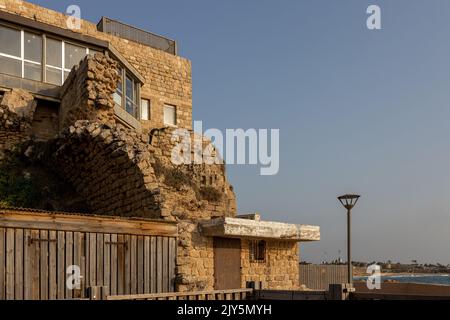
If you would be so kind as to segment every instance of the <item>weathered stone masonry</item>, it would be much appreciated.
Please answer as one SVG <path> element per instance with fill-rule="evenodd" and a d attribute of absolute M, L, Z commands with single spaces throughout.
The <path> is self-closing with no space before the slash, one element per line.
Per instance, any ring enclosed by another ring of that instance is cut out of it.
<path fill-rule="evenodd" d="M 164 127 L 163 114 L 164 104 L 176 106 L 177 112 L 177 127 L 192 129 L 192 85 L 191 62 L 185 58 L 173 55 L 147 46 L 98 31 L 95 24 L 82 19 L 81 30 L 71 30 L 74 32 L 110 42 L 125 59 L 145 78 L 145 82 L 141 89 L 142 98 L 150 99 L 151 105 L 151 120 L 142 122 L 145 130 Z M 18 15 L 67 30 L 67 16 L 63 14 L 21 0 L 0 0 L 0 10 Z"/>
<path fill-rule="evenodd" d="M 202 227 L 204 223 L 227 217 L 236 218 L 236 200 L 233 188 L 227 181 L 225 165 L 174 165 L 171 160 L 173 147 L 180 141 L 173 139 L 173 132 L 177 129 L 164 127 L 163 110 L 165 104 L 176 106 L 178 128 L 188 128 L 192 143 L 200 137 L 192 131 L 192 82 L 190 61 L 150 47 L 97 31 L 95 24 L 82 20 L 82 28 L 74 32 L 108 41 L 145 80 L 141 88 L 142 98 L 150 99 L 151 113 L 149 121 L 142 121 L 143 132 L 122 125 L 114 116 L 114 102 L 112 96 L 117 87 L 119 62 L 107 53 L 86 57 L 78 66 L 74 67 L 60 91 L 60 101 L 54 128 L 44 135 L 47 139 L 39 138 L 33 133 L 42 130 L 35 125 L 36 98 L 27 92 L 15 89 L 3 95 L 0 108 L 0 154 L 13 150 L 21 150 L 24 156 L 47 166 L 53 170 L 63 179 L 68 181 L 88 205 L 91 213 L 107 215 L 154 218 L 178 222 L 179 234 L 178 242 L 176 287 L 178 291 L 199 290 L 210 290 L 215 288 L 214 252 L 214 236 L 206 236 Z M 249 239 L 241 238 L 241 286 L 245 287 L 247 281 L 262 281 L 267 289 L 298 289 L 299 263 L 299 247 L 296 241 L 279 238 L 267 240 L 267 255 L 265 264 L 250 262 Z M 65 15 L 20 0 L 0 0 L 1 10 L 61 28 L 67 29 Z M 200 136 L 203 147 L 211 142 Z"/>

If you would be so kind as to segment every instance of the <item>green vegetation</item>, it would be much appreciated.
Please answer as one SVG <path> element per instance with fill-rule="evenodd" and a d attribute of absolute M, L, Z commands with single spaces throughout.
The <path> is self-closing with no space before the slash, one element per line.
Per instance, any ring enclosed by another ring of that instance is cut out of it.
<path fill-rule="evenodd" d="M 80 212 L 89 213 L 89 209 L 85 203 L 67 183 L 45 167 L 39 164 L 30 162 L 30 161 L 19 156 L 13 156 L 6 160 L 0 161 L 0 206 L 5 207 L 14 207 L 38 209 L 54 211 Z"/>
<path fill-rule="evenodd" d="M 177 190 L 181 190 L 184 186 L 192 189 L 195 193 L 198 200 L 205 200 L 211 202 L 219 202 L 222 198 L 222 193 L 214 187 L 208 186 L 199 187 L 200 183 L 199 181 L 195 181 L 193 177 L 185 172 L 190 172 L 189 170 L 183 171 L 182 168 L 184 167 L 174 167 L 164 166 L 158 159 L 153 166 L 156 176 L 159 178 L 163 177 L 166 185 Z"/>

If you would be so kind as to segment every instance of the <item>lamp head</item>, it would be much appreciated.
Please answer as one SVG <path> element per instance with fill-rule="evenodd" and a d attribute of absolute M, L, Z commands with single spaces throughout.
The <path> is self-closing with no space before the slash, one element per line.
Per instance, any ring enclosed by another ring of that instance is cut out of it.
<path fill-rule="evenodd" d="M 351 210 L 357 203 L 360 197 L 362 197 L 359 195 L 348 194 L 338 197 L 338 199 L 341 203 L 347 210 Z"/>

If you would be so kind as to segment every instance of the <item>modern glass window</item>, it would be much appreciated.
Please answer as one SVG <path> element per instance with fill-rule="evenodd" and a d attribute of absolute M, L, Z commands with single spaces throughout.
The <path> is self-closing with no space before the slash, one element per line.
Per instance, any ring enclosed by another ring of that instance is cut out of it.
<path fill-rule="evenodd" d="M 123 84 L 122 77 L 120 77 L 120 79 L 118 83 L 116 91 L 113 96 L 114 102 L 118 105 L 122 107 L 123 105 Z M 119 75 L 123 75 L 123 70 L 121 69 L 118 70 L 119 74 Z"/>
<path fill-rule="evenodd" d="M 140 84 L 124 69 L 120 69 L 119 74 L 121 75 L 121 79 L 118 84 L 116 91 L 113 95 L 113 98 L 116 104 L 117 105 L 124 109 L 130 114 L 137 119 L 139 119 L 139 108 L 140 94 L 139 92 L 140 88 Z"/>
<path fill-rule="evenodd" d="M 87 47 L 43 36 L 43 35 L 14 28 L 8 26 L 0 25 L 0 73 L 7 74 L 28 79 L 45 82 L 57 85 L 62 85 L 73 67 L 79 63 L 87 54 L 101 52 Z M 46 54 L 43 57 L 43 49 L 44 45 Z M 45 72 L 43 74 L 43 67 Z"/>
<path fill-rule="evenodd" d="M 71 70 L 74 66 L 79 64 L 82 59 L 88 54 L 90 49 L 85 47 L 50 38 L 46 38 L 46 82 L 57 85 L 61 85 L 67 78 Z"/>
<path fill-rule="evenodd" d="M 0 72 L 11 75 L 21 77 L 22 75 L 22 49 L 21 45 L 22 41 L 22 34 L 20 30 L 16 30 L 8 27 L 0 26 Z"/>
<path fill-rule="evenodd" d="M 177 119 L 176 114 L 176 106 L 166 105 L 164 107 L 164 124 L 167 125 L 172 126 L 176 126 Z"/>
<path fill-rule="evenodd" d="M 55 39 L 47 38 L 46 41 L 46 82 L 57 85 L 61 85 L 63 80 L 62 56 L 63 46 L 63 42 Z"/>
<path fill-rule="evenodd" d="M 3 55 L 13 56 L 14 57 L 21 58 L 21 32 L 22 31 L 3 26 L 0 26 L 0 41 L 1 45 L 0 52 Z"/>
<path fill-rule="evenodd" d="M 150 120 L 150 100 L 146 99 L 141 99 L 141 120 L 148 121 L 146 120 Z"/>
<path fill-rule="evenodd" d="M 42 81 L 42 36 L 32 33 L 24 32 L 24 66 L 23 64 L 24 71 L 23 78 L 39 81 Z"/>
<path fill-rule="evenodd" d="M 82 59 L 87 55 L 87 48 L 67 43 L 65 43 L 65 69 L 69 70 L 73 68 L 73 66 L 79 64 Z"/>

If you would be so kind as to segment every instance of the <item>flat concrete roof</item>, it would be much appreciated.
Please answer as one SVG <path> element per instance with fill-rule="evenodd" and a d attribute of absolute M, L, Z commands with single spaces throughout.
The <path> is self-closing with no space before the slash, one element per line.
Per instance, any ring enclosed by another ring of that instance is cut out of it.
<path fill-rule="evenodd" d="M 275 222 L 251 220 L 247 219 L 231 218 L 222 218 L 214 219 L 210 221 L 202 223 L 202 233 L 207 236 L 215 237 L 232 238 L 266 239 L 288 241 L 306 242 L 315 241 L 320 241 L 320 227 L 316 226 L 291 224 Z"/>

